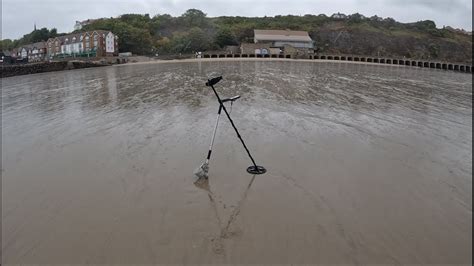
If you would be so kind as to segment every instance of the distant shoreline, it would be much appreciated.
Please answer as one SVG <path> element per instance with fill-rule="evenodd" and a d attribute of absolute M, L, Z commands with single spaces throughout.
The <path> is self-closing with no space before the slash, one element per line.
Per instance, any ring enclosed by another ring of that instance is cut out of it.
<path fill-rule="evenodd" d="M 121 64 L 113 65 L 114 67 L 118 67 L 134 65 L 157 64 L 187 63 L 205 62 L 240 61 L 269 61 L 278 62 L 276 61 L 294 62 L 323 63 L 355 64 L 364 65 L 380 66 L 395 67 L 407 67 L 419 69 L 438 70 L 446 71 L 447 70 L 426 67 L 422 68 L 414 66 L 410 66 L 395 64 L 389 64 L 369 62 L 355 61 L 336 60 L 320 59 L 300 59 L 278 58 L 258 58 L 210 58 L 180 59 L 162 60 L 158 59 L 149 61 L 134 62 L 130 62 L 125 64 Z M 450 71 L 448 72 L 471 74 L 471 73 L 455 71 Z"/>
<path fill-rule="evenodd" d="M 447 71 L 448 70 L 434 68 L 410 66 L 404 65 L 369 62 L 357 61 L 336 60 L 324 59 L 302 59 L 280 58 L 241 58 L 199 58 L 177 59 L 164 60 L 162 59 L 151 59 L 148 61 L 129 62 L 124 64 L 112 64 L 112 65 L 87 62 L 54 62 L 50 63 L 46 62 L 40 63 L 21 65 L 7 65 L 1 67 L 1 78 L 4 78 L 16 76 L 59 71 L 66 70 L 106 66 L 119 67 L 136 65 L 159 64 L 188 63 L 211 62 L 225 62 L 238 61 L 242 62 L 257 61 L 261 62 L 265 61 L 280 62 L 294 62 L 321 63 L 328 63 L 351 64 L 379 66 L 394 67 L 408 67 L 411 69 L 422 69 Z M 469 72 L 455 71 L 449 70 L 450 72 L 472 74 Z"/>
<path fill-rule="evenodd" d="M 129 65 L 152 64 L 180 63 L 181 62 L 185 63 L 190 62 L 205 62 L 226 61 L 288 61 L 292 62 L 296 61 L 303 62 L 319 62 L 342 63 L 353 63 L 357 64 L 380 65 L 384 65 L 384 64 L 368 62 L 345 61 L 335 60 L 320 59 L 316 60 L 312 59 L 300 59 L 278 58 L 260 58 L 254 57 L 256 58 L 210 58 L 180 59 L 162 60 L 158 59 L 149 61 L 133 62 L 129 62 L 125 64 L 119 64 L 113 65 L 117 67 Z M 385 64 L 385 65 L 401 67 L 405 65 L 397 65 Z"/>

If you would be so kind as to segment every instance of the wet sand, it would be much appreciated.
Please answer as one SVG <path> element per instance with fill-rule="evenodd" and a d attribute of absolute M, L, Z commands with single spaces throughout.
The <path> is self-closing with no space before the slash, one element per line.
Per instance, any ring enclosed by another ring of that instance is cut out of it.
<path fill-rule="evenodd" d="M 29 263 L 111 263 L 298 263 L 395 264 L 470 264 L 472 244 L 472 83 L 470 75 L 425 69 L 411 69 L 394 66 L 298 61 L 233 61 L 187 62 L 168 64 L 138 64 L 40 74 L 2 79 L 2 199 L 2 251 L 4 264 Z M 205 158 L 218 106 L 215 97 L 203 84 L 211 73 L 223 74 L 225 79 L 215 87 L 224 96 L 242 95 L 233 106 L 231 115 L 257 162 L 268 169 L 266 175 L 254 176 L 245 173 L 250 161 L 225 117 L 220 121 L 210 166 L 210 182 L 196 182 L 191 173 Z"/>

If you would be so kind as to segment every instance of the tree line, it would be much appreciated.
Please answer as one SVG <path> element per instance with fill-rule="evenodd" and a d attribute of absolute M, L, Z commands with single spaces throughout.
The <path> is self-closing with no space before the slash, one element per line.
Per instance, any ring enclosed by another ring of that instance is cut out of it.
<path fill-rule="evenodd" d="M 37 30 L 33 30 L 31 33 L 25 34 L 22 38 L 15 40 L 8 39 L 4 39 L 0 41 L 0 46 L 2 50 L 10 50 L 21 46 L 38 42 L 45 41 L 50 38 L 53 38 L 58 36 L 61 34 L 58 34 L 57 29 L 53 28 L 54 29 L 49 30 L 46 28 L 42 28 Z"/>
<path fill-rule="evenodd" d="M 439 30 L 433 21 L 427 20 L 411 23 L 400 23 L 391 18 L 383 18 L 376 16 L 366 17 L 358 13 L 350 15 L 338 14 L 327 16 L 323 14 L 298 16 L 291 15 L 268 17 L 232 17 L 226 16 L 210 18 L 202 10 L 190 9 L 180 16 L 174 17 L 168 14 L 159 14 L 152 17 L 148 14 L 126 14 L 113 18 L 105 18 L 97 20 L 81 29 L 81 31 L 102 30 L 108 30 L 119 36 L 119 51 L 124 52 L 130 52 L 141 55 L 191 53 L 199 51 L 219 50 L 228 45 L 237 45 L 243 42 L 248 42 L 252 41 L 254 29 L 284 29 L 308 31 L 314 40 L 318 39 L 317 35 L 322 27 L 334 24 L 347 30 L 356 29 L 363 29 L 369 31 L 380 31 L 388 34 L 392 32 L 408 34 L 430 38 L 459 39 L 456 32 L 444 28 Z M 17 40 L 1 40 L 2 49 L 8 49 L 58 36 L 57 29 L 42 28 L 25 35 Z"/>

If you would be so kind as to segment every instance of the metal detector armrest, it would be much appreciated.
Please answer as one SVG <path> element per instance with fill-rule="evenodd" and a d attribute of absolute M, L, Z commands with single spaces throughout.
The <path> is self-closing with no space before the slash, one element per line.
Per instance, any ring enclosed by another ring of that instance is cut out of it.
<path fill-rule="evenodd" d="M 223 103 L 230 101 L 233 102 L 240 98 L 240 95 L 235 96 L 230 98 L 227 98 L 222 100 Z"/>

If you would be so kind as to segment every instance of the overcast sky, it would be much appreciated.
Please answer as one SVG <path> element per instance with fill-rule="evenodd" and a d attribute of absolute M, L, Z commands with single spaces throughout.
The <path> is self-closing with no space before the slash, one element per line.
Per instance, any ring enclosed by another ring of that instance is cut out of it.
<path fill-rule="evenodd" d="M 59 32 L 71 32 L 76 20 L 84 20 L 90 18 L 113 17 L 126 13 L 135 13 L 155 15 L 168 13 L 174 16 L 180 15 L 189 8 L 196 8 L 201 10 L 211 17 L 227 15 L 228 16 L 259 16 L 319 14 L 323 13 L 329 15 L 338 12 L 349 14 L 358 12 L 366 16 L 377 15 L 383 17 L 390 17 L 402 22 L 412 22 L 429 19 L 435 21 L 438 27 L 445 25 L 472 31 L 472 0 L 256 0 L 134 0 L 1 0 L 2 4 L 2 38 L 16 39 L 32 31 L 35 21 L 38 27 L 57 28 Z"/>

